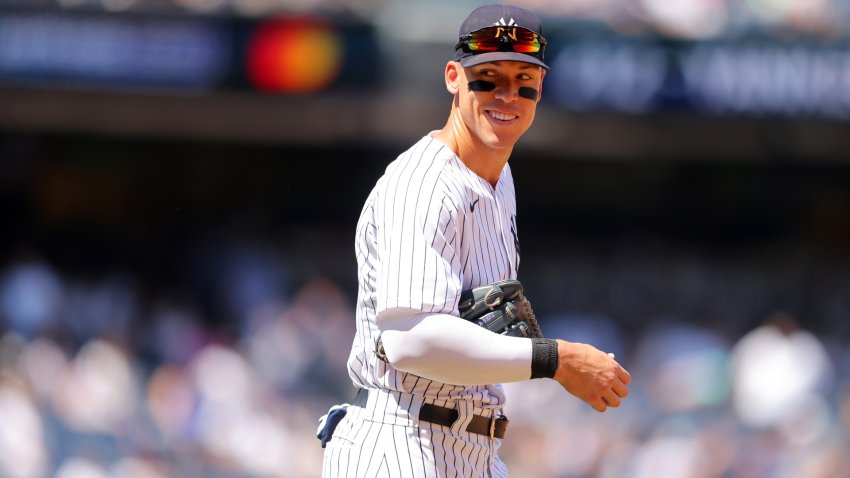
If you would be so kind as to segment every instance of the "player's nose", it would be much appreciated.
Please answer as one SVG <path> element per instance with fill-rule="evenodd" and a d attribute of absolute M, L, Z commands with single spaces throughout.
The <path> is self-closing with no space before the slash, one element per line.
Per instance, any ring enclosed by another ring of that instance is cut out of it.
<path fill-rule="evenodd" d="M 519 98 L 519 85 L 511 81 L 502 81 L 497 83 L 494 92 L 494 97 L 507 103 L 516 102 Z"/>

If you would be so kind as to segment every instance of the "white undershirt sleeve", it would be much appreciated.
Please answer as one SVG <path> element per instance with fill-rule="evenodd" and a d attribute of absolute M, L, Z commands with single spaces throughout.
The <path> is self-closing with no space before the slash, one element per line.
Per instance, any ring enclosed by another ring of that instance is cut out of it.
<path fill-rule="evenodd" d="M 528 380 L 531 376 L 532 341 L 526 338 L 506 336 L 494 333 L 460 318 L 448 314 L 424 313 L 418 310 L 394 308 L 380 313 L 377 322 L 382 331 L 381 335 L 385 353 L 390 364 L 397 369 L 445 383 L 464 385 L 477 385 Z"/>

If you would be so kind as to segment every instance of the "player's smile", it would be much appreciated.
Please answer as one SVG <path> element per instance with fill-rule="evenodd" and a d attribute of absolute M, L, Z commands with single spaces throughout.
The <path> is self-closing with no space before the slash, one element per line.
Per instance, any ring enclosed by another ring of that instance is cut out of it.
<path fill-rule="evenodd" d="M 488 116 L 492 119 L 498 124 L 511 124 L 515 120 L 519 118 L 519 116 L 515 114 L 503 112 L 502 111 L 487 109 L 489 110 L 485 110 Z"/>

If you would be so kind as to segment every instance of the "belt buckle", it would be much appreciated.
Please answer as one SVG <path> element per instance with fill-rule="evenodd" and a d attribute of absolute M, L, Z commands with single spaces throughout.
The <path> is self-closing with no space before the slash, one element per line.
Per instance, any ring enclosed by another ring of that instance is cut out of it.
<path fill-rule="evenodd" d="M 494 412 L 489 419 L 489 437 L 491 442 L 493 441 L 495 436 L 495 433 L 496 417 Z"/>

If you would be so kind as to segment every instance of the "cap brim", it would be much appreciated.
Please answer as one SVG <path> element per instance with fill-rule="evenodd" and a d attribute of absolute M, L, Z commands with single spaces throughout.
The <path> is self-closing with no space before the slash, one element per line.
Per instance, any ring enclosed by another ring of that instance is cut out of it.
<path fill-rule="evenodd" d="M 481 53 L 467 56 L 458 60 L 463 67 L 470 67 L 484 63 L 502 61 L 515 61 L 533 64 L 548 70 L 550 68 L 543 61 L 533 56 L 527 54 L 514 52 L 491 52 L 487 53 Z"/>

